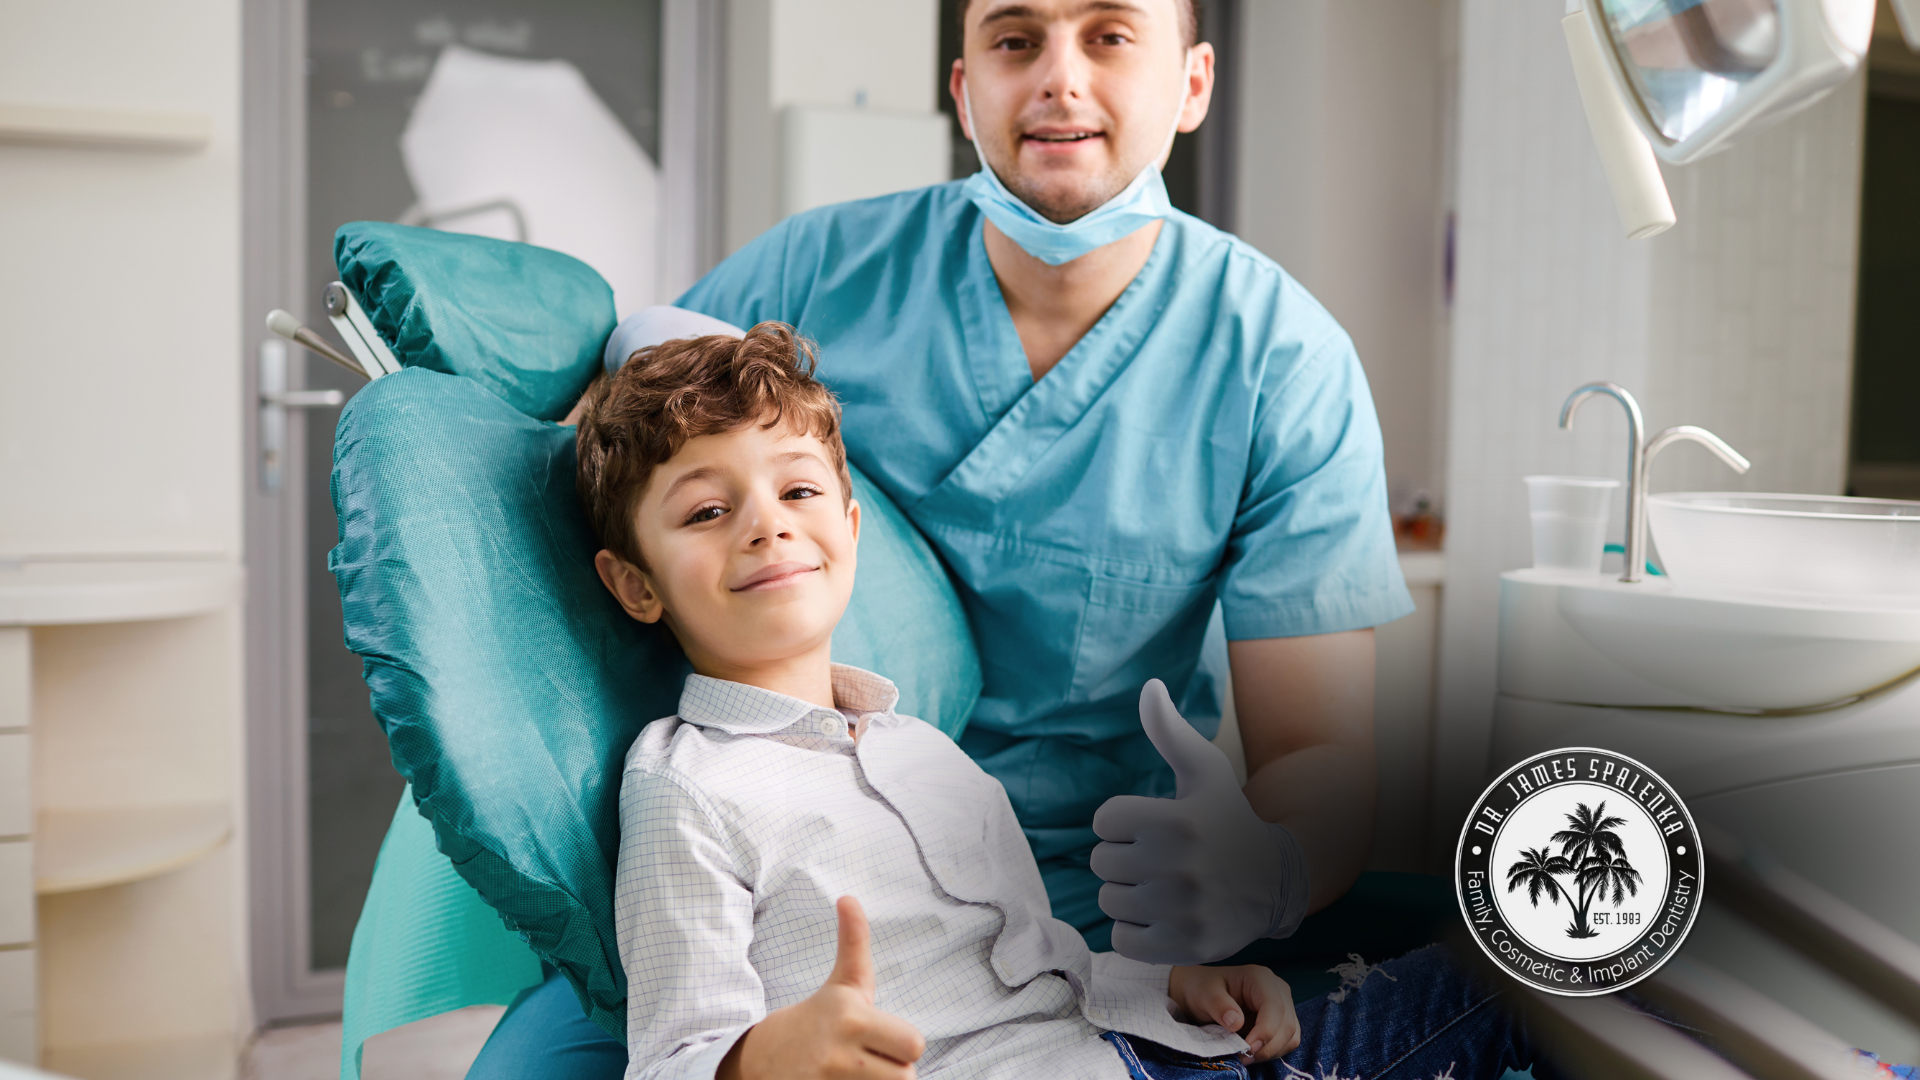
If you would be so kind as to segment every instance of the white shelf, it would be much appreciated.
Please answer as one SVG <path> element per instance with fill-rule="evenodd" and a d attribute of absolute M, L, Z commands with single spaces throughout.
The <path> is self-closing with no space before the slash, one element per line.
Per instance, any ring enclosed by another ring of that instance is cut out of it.
<path fill-rule="evenodd" d="M 1398 558 L 1407 586 L 1414 587 L 1443 584 L 1445 573 L 1445 556 L 1443 551 L 1400 551 Z"/>
<path fill-rule="evenodd" d="M 44 1067 L 52 1073 L 87 1080 L 231 1080 L 237 1074 L 238 1048 L 230 1033 L 220 1033 L 161 1040 L 99 1044 L 80 1047 L 49 1047 L 44 1054 Z"/>
<path fill-rule="evenodd" d="M 0 626 L 90 624 L 175 618 L 208 613 L 239 600 L 242 590 L 243 571 L 234 563 L 212 560 L 86 561 L 61 562 L 0 560 Z"/>
<path fill-rule="evenodd" d="M 0 102 L 0 143 L 21 143 L 41 145 L 106 147 L 143 150 L 188 151 L 201 149 L 211 140 L 212 118 L 204 113 L 160 112 Z"/>
<path fill-rule="evenodd" d="M 53 810 L 40 813 L 34 839 L 36 850 L 35 891 L 41 895 L 79 891 L 137 881 L 175 870 L 214 850 L 232 834 L 232 816 L 228 807 L 220 804 L 189 804 L 185 805 L 104 810 Z"/>

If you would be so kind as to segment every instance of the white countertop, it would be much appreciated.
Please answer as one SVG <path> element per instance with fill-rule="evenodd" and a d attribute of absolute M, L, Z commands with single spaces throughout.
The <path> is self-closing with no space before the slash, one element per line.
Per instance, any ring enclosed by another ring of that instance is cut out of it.
<path fill-rule="evenodd" d="M 238 601 L 242 597 L 243 569 L 233 562 L 209 559 L 160 559 L 113 561 L 16 561 L 0 559 L 0 626 L 84 624 L 175 618 L 208 613 Z"/>
<path fill-rule="evenodd" d="M 1408 587 L 1435 586 L 1443 584 L 1445 573 L 1445 553 L 1438 550 L 1399 551 L 1398 560 Z"/>

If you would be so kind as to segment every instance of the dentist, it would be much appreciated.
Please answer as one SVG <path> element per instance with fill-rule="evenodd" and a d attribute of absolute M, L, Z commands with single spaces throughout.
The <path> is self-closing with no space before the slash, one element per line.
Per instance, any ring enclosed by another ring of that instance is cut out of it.
<path fill-rule="evenodd" d="M 1055 915 L 1079 928 L 1092 946 L 1163 964 L 1220 960 L 1259 938 L 1282 937 L 1350 887 L 1369 854 L 1374 796 L 1372 627 L 1412 611 L 1391 540 L 1378 421 L 1350 338 L 1301 286 L 1254 248 L 1170 207 L 1160 173 L 1175 133 L 1200 126 L 1215 80 L 1213 47 L 1199 42 L 1192 0 L 970 0 L 949 87 L 985 167 L 968 180 L 788 217 L 714 269 L 676 304 L 741 327 L 779 319 L 819 342 L 820 375 L 842 400 L 849 458 L 903 508 L 948 564 L 979 644 L 985 689 L 960 745 L 1005 786 L 1039 862 Z M 471 1075 L 618 1075 L 625 1053 L 604 1045 L 606 1066 L 588 1069 L 594 1034 L 522 1006 L 508 1015 Z M 1181 716 L 1219 716 L 1219 687 L 1197 660 L 1215 601 L 1221 605 L 1249 779 L 1240 791 Z"/>

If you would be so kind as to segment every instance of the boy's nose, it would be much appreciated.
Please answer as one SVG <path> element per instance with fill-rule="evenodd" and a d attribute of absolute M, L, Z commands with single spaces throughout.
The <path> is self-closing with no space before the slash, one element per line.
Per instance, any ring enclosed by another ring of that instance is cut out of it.
<path fill-rule="evenodd" d="M 775 539 L 786 540 L 794 540 L 794 534 L 789 523 L 780 512 L 778 503 L 771 507 L 760 507 L 755 509 L 752 514 L 748 543 L 749 548 L 765 545 Z"/>

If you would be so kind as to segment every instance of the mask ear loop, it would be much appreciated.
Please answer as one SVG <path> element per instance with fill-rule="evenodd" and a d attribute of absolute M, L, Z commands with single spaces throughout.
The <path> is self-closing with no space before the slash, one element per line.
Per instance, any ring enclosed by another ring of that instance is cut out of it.
<path fill-rule="evenodd" d="M 1193 47 L 1189 46 L 1183 55 L 1183 65 L 1180 80 L 1180 91 L 1174 118 L 1171 125 L 1160 156 L 1164 156 L 1170 151 L 1179 132 L 1179 126 L 1184 116 L 1187 93 L 1191 75 Z"/>
<path fill-rule="evenodd" d="M 1193 47 L 1189 46 L 1184 50 L 1178 104 L 1161 152 L 1149 162 L 1147 167 L 1158 168 L 1158 159 L 1170 151 L 1179 132 L 1179 126 L 1184 116 L 1186 99 L 1191 75 Z M 962 108 L 965 113 L 970 140 L 982 170 L 992 171 L 979 140 L 977 124 L 971 111 L 969 86 L 963 73 L 962 86 Z"/>
<path fill-rule="evenodd" d="M 963 73 L 962 88 L 962 108 L 966 118 L 967 130 L 981 168 L 991 171 L 979 141 L 977 124 L 971 111 L 970 100 L 970 90 L 965 76 Z"/>

